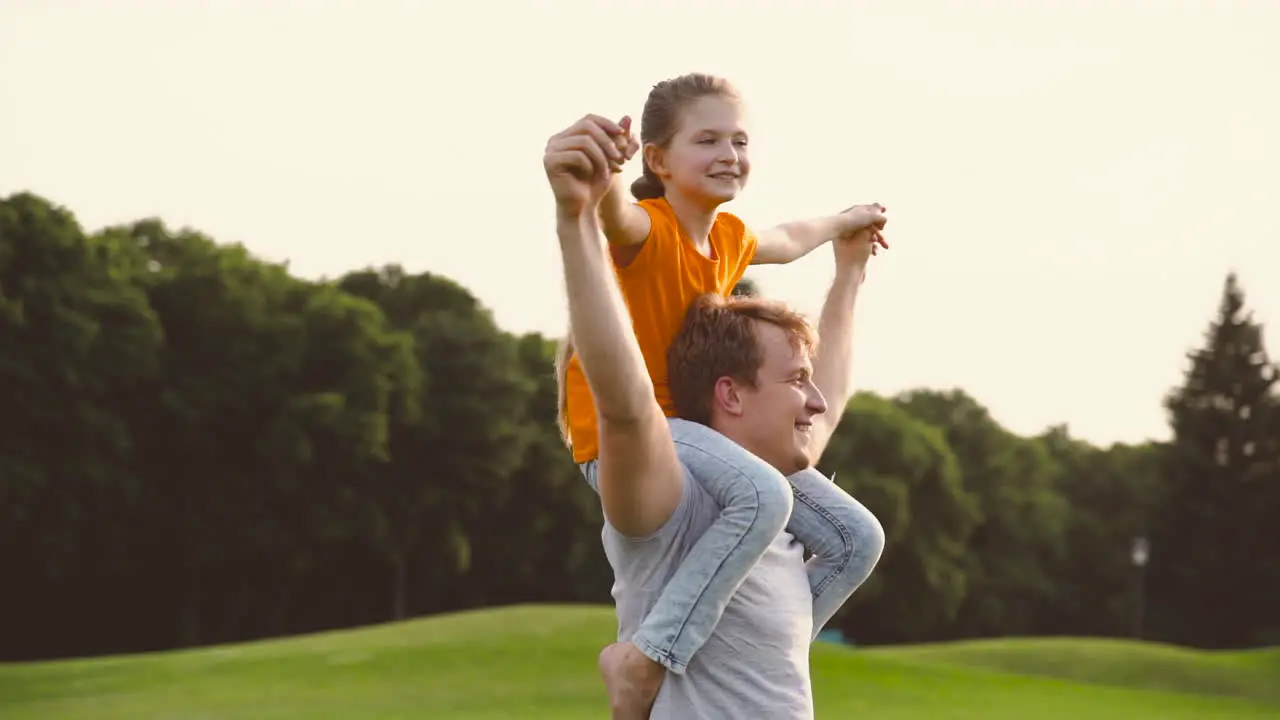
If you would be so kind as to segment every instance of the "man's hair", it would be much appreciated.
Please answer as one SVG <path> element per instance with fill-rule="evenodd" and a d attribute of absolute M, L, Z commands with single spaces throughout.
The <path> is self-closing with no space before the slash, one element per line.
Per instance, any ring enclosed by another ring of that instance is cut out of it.
<path fill-rule="evenodd" d="M 709 293 L 696 299 L 687 310 L 681 329 L 668 350 L 668 376 L 670 392 L 678 414 L 682 419 L 710 425 L 715 383 L 725 376 L 751 387 L 755 386 L 764 356 L 756 327 L 760 323 L 771 324 L 783 330 L 797 349 L 812 353 L 816 348 L 818 340 L 815 330 L 805 318 L 779 301 L 744 295 L 726 297 Z"/>

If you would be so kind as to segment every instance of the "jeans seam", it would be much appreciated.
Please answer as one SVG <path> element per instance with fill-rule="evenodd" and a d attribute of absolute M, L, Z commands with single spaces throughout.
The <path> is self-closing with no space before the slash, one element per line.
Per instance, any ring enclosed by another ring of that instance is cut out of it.
<path fill-rule="evenodd" d="M 676 658 L 672 652 L 657 647 L 642 639 L 638 641 L 633 637 L 632 641 L 641 652 L 652 660 L 662 665 L 676 674 L 683 674 L 687 669 L 687 664 Z"/>
<path fill-rule="evenodd" d="M 815 599 L 821 596 L 825 591 L 850 565 L 854 551 L 851 533 L 845 525 L 832 513 L 824 506 L 815 501 L 793 484 L 791 489 L 797 500 L 803 502 L 825 519 L 839 532 L 843 543 L 843 551 L 841 557 L 834 570 L 825 577 L 813 588 L 812 592 Z"/>
<path fill-rule="evenodd" d="M 664 648 L 651 648 L 655 654 L 659 654 L 673 665 L 677 665 L 683 668 L 686 664 L 673 657 L 672 650 L 679 642 L 687 628 L 690 620 L 687 614 L 668 642 L 663 642 Z M 683 446 L 716 460 L 724 465 L 727 472 L 735 473 L 743 478 L 749 478 L 748 473 L 742 468 L 710 452 L 696 444 L 681 440 L 673 439 L 674 444 Z M 699 590 L 693 602 L 694 606 L 701 601 L 710 583 L 710 578 L 723 568 L 723 561 L 714 572 L 709 574 L 708 579 Z M 748 482 L 756 495 L 755 515 L 751 520 L 750 526 L 754 526 L 759 517 L 760 500 L 759 491 L 754 482 Z M 748 533 L 744 532 L 736 538 L 735 546 L 725 555 L 730 555 L 739 548 Z"/>

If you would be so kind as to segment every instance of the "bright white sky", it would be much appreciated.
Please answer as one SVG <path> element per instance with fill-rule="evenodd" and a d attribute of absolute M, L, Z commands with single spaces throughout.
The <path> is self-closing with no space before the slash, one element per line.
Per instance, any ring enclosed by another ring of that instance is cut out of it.
<path fill-rule="evenodd" d="M 481 2 L 217 0 L 0 0 L 0 195 L 28 189 L 73 209 L 87 229 L 157 214 L 173 226 L 189 225 L 313 277 L 391 261 L 453 277 L 478 295 L 507 330 L 559 334 L 567 316 L 540 153 L 548 136 L 587 112 L 639 116 L 647 91 L 656 81 L 695 69 L 725 75 L 744 91 L 753 117 L 753 179 L 730 209 L 757 227 L 876 200 L 889 206 L 891 252 L 876 261 L 860 307 L 856 377 L 859 386 L 886 394 L 915 386 L 964 387 L 1014 431 L 1032 434 L 1057 421 L 1100 444 L 1168 436 L 1161 396 L 1181 380 L 1185 352 L 1200 342 L 1229 268 L 1237 268 L 1275 356 L 1280 350 L 1280 4 L 1267 0 L 777 2 L 755 0 Z M 816 313 L 832 269 L 826 248 L 793 265 L 753 273 L 765 292 Z"/>

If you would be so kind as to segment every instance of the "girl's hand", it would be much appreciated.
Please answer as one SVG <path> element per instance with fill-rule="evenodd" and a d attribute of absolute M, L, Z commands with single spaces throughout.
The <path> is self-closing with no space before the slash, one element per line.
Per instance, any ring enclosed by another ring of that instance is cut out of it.
<path fill-rule="evenodd" d="M 596 115 L 588 115 L 569 128 L 553 136 L 548 142 L 544 152 L 544 169 L 561 211 L 573 214 L 582 213 L 589 207 L 594 207 L 609 190 L 613 173 L 620 171 L 622 165 L 635 151 L 638 144 L 629 134 L 630 118 L 623 118 L 626 127 Z"/>
<path fill-rule="evenodd" d="M 879 247 L 889 248 L 881 232 L 887 223 L 886 208 L 878 203 L 873 203 L 866 205 L 856 205 L 847 209 L 840 214 L 843 224 L 840 235 L 843 239 L 865 230 L 869 229 L 873 231 L 872 244 Z M 875 254 L 874 246 L 871 254 Z"/>
<path fill-rule="evenodd" d="M 622 162 L 612 169 L 614 173 L 620 172 L 624 163 L 629 160 L 639 151 L 640 145 L 638 140 L 631 131 L 632 120 L 630 116 L 625 116 L 618 122 L 618 126 L 622 132 L 614 137 L 614 141 L 623 157 Z"/>

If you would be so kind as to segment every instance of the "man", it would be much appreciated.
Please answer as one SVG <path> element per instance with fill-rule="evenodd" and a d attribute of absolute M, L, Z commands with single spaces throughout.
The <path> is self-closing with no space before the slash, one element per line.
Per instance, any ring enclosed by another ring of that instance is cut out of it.
<path fill-rule="evenodd" d="M 675 496 L 650 499 L 622 522 L 612 516 L 607 498 L 604 543 L 615 572 L 621 638 L 630 637 L 681 560 L 715 518 L 719 508 L 705 490 L 690 480 L 677 459 L 668 423 L 654 399 L 653 389 L 613 272 L 597 216 L 599 201 L 609 187 L 609 168 L 589 139 L 580 136 L 551 144 L 544 161 L 557 201 L 557 222 L 576 349 L 595 398 L 600 421 L 601 459 L 595 471 L 665 477 Z M 797 505 L 814 494 L 842 492 L 811 468 L 833 434 L 841 413 L 827 413 L 826 397 L 839 409 L 847 402 L 852 309 L 871 251 L 874 230 L 834 243 L 838 269 L 819 324 L 824 341 L 813 358 L 816 339 L 808 323 L 779 304 L 751 298 L 701 300 L 693 306 L 671 351 L 670 384 L 673 398 L 682 415 L 704 424 L 800 482 L 794 482 Z M 841 571 L 858 575 L 843 593 L 822 595 L 832 578 L 827 548 L 812 548 L 816 557 L 806 563 L 796 527 L 779 534 L 738 590 L 709 639 L 683 674 L 666 677 L 652 707 L 651 718 L 813 718 L 813 701 L 808 669 L 808 648 L 816 631 L 871 570 L 884 544 L 883 530 L 859 505 L 865 516 L 856 537 L 843 540 L 858 553 L 858 563 L 838 562 Z M 616 646 L 612 646 L 600 658 L 607 681 Z"/>

